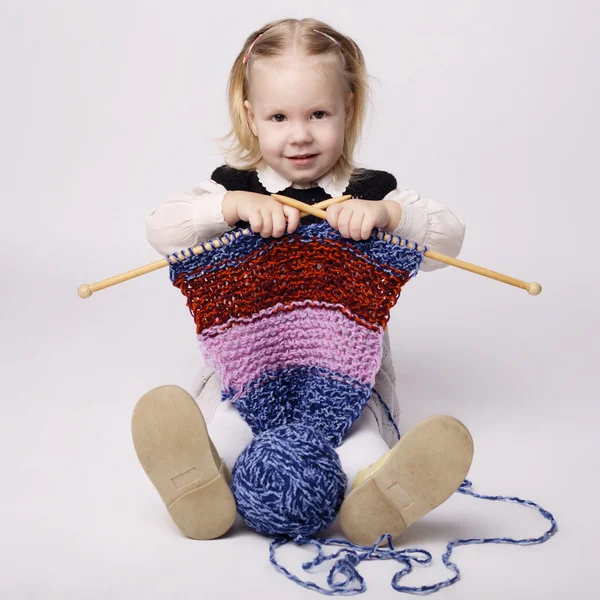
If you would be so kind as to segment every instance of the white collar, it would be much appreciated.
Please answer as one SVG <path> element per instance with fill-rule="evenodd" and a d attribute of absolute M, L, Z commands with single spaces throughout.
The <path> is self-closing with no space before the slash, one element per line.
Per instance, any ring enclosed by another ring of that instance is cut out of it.
<path fill-rule="evenodd" d="M 267 164 L 263 162 L 263 164 L 256 169 L 258 178 L 260 182 L 269 193 L 277 193 L 282 191 L 291 186 L 298 189 L 304 189 L 319 186 L 328 194 L 333 198 L 341 196 L 348 186 L 349 179 L 345 179 L 334 181 L 331 170 L 326 173 L 314 182 L 310 184 L 294 184 L 282 176 Z"/>

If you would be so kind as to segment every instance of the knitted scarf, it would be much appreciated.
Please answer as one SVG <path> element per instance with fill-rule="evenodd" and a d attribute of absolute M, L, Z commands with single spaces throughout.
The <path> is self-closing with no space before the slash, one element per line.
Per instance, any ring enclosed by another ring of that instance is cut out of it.
<path fill-rule="evenodd" d="M 187 296 L 205 361 L 220 372 L 222 384 L 222 399 L 232 401 L 256 435 L 280 425 L 302 422 L 323 434 L 335 446 L 339 446 L 352 422 L 358 417 L 369 398 L 380 365 L 383 336 L 391 308 L 396 302 L 405 283 L 417 273 L 423 254 L 398 238 L 380 233 L 368 240 L 349 243 L 325 222 L 299 227 L 293 235 L 264 239 L 258 235 L 226 234 L 227 245 L 189 258 L 171 267 L 172 282 Z"/>

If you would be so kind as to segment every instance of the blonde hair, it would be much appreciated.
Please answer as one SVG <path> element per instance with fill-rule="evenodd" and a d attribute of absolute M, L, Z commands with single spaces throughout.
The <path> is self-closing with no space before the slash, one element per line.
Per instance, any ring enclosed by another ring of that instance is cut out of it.
<path fill-rule="evenodd" d="M 360 178 L 353 156 L 365 121 L 367 100 L 370 92 L 364 57 L 358 45 L 349 37 L 343 35 L 322 21 L 308 18 L 304 19 L 283 19 L 269 23 L 249 35 L 234 62 L 229 77 L 227 91 L 231 130 L 219 140 L 224 141 L 231 139 L 229 146 L 224 149 L 227 164 L 243 170 L 253 170 L 263 161 L 258 142 L 250 127 L 243 102 L 248 99 L 249 91 L 248 69 L 254 60 L 281 56 L 294 47 L 308 56 L 330 55 L 334 53 L 341 58 L 343 76 L 353 97 L 353 114 L 346 127 L 342 154 L 332 169 L 332 175 L 337 180 L 351 177 L 353 171 Z M 248 62 L 244 64 L 244 59 L 251 48 Z"/>

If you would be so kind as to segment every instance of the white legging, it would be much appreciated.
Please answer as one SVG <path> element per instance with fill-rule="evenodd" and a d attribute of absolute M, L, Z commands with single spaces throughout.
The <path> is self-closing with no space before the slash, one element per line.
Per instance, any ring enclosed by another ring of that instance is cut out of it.
<path fill-rule="evenodd" d="M 390 449 L 380 434 L 377 422 L 370 408 L 366 406 L 361 415 L 351 426 L 342 444 L 336 449 L 344 472 L 348 478 L 347 491 L 351 488 L 352 483 L 360 470 L 376 461 Z M 208 432 L 219 454 L 231 470 L 238 457 L 254 436 L 249 426 L 243 419 L 236 408 L 228 400 L 219 403 L 211 420 L 207 425 Z"/>

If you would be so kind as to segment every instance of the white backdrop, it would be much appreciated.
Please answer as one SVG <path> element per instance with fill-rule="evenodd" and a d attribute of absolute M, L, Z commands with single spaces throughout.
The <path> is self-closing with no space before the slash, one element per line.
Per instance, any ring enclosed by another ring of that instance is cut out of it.
<path fill-rule="evenodd" d="M 228 536 L 212 542 L 195 542 L 180 535 L 136 459 L 130 434 L 130 417 L 137 399 L 150 388 L 171 382 L 189 390 L 200 361 L 191 318 L 179 292 L 171 287 L 166 269 L 101 292 L 84 302 L 76 296 L 77 285 L 102 279 L 158 259 L 145 240 L 144 216 L 171 192 L 189 190 L 222 162 L 215 139 L 228 129 L 225 89 L 229 68 L 245 37 L 264 22 L 288 16 L 321 18 L 354 38 L 363 49 L 374 84 L 374 105 L 359 156 L 362 165 L 394 172 L 400 184 L 447 204 L 468 223 L 462 259 L 544 286 L 540 297 L 452 267 L 420 275 L 406 287 L 389 324 L 405 430 L 425 416 L 445 412 L 460 418 L 473 433 L 476 450 L 470 477 L 479 491 L 531 498 L 555 514 L 561 531 L 547 543 L 533 547 L 471 546 L 454 552 L 464 579 L 438 595 L 445 598 L 590 598 L 593 561 L 598 527 L 598 386 L 594 380 L 598 359 L 598 275 L 599 43 L 598 2 L 581 0 L 357 2 L 191 2 L 2 0 L 0 22 L 2 195 L 1 240 L 2 397 L 0 418 L 2 598 L 162 598 L 317 597 L 280 576 L 268 562 L 268 541 L 238 523 Z M 547 525 L 535 511 L 512 505 L 497 505 L 456 495 L 408 531 L 401 543 L 432 550 L 436 564 L 411 575 L 406 585 L 428 584 L 448 575 L 439 560 L 446 543 L 456 537 L 536 537 Z M 369 587 L 365 597 L 399 598 L 388 583 L 395 569 L 387 562 L 360 566 Z M 286 565 L 293 570 L 311 552 L 297 550 Z"/>

